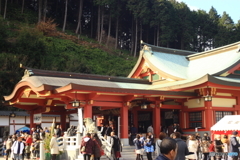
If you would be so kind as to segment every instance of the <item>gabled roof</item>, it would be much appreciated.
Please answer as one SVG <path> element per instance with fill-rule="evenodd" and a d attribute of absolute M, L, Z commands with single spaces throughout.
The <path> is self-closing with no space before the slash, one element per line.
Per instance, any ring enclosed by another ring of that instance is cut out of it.
<path fill-rule="evenodd" d="M 190 79 L 197 79 L 202 77 L 208 74 L 211 75 L 219 76 L 230 69 L 239 64 L 240 60 L 240 42 L 236 42 L 236 43 L 211 50 L 199 53 L 197 53 L 186 51 L 172 49 L 154 46 L 144 43 L 144 45 L 139 58 L 139 61 L 144 61 L 154 72 L 172 79 L 178 81 Z M 141 63 L 138 62 L 128 77 L 132 77 L 137 70 L 142 66 L 137 66 Z"/>

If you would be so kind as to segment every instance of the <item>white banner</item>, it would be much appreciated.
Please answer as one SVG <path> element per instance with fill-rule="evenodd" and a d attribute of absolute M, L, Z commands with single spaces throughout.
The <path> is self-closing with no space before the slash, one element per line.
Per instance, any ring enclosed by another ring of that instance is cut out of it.
<path fill-rule="evenodd" d="M 78 118 L 79 128 L 79 132 L 82 133 L 83 133 L 83 119 L 82 112 L 82 108 L 78 108 Z M 84 136 L 85 136 L 85 135 L 84 134 Z"/>
<path fill-rule="evenodd" d="M 36 123 L 41 123 L 42 121 L 42 114 L 41 113 L 39 114 L 34 114 L 33 119 L 35 124 Z"/>

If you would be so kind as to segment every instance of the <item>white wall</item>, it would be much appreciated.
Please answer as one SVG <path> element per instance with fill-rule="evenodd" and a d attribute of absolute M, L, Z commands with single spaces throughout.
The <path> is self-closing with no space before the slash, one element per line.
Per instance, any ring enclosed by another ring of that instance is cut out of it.
<path fill-rule="evenodd" d="M 8 116 L 0 116 L 0 126 L 9 126 L 9 121 Z"/>
<path fill-rule="evenodd" d="M 17 125 L 16 123 L 15 127 L 15 131 L 25 126 L 26 125 Z M 14 125 L 11 125 L 10 128 L 10 135 L 14 134 Z"/>

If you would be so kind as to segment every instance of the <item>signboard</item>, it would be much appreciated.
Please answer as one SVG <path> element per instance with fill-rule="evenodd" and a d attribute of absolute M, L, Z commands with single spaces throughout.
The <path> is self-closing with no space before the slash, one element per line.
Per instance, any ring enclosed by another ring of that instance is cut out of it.
<path fill-rule="evenodd" d="M 34 114 L 33 119 L 35 124 L 36 123 L 41 123 L 42 121 L 42 114 L 41 113 L 39 114 Z"/>

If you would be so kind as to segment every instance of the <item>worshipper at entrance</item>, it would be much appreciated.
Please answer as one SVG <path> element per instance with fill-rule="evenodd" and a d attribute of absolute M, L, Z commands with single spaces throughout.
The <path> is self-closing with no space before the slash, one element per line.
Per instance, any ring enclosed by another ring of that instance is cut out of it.
<path fill-rule="evenodd" d="M 219 153 L 221 154 L 216 154 L 215 158 L 216 156 L 216 160 L 221 160 L 222 158 L 222 154 L 221 153 L 223 153 L 223 144 L 221 140 L 221 136 L 219 135 L 217 135 L 215 140 L 214 141 L 215 152 L 218 153 Z"/>
<path fill-rule="evenodd" d="M 135 145 L 135 152 L 137 156 L 136 155 L 136 160 L 143 160 L 142 151 L 142 146 L 143 144 L 141 140 L 140 141 L 140 137 L 141 139 L 140 134 L 137 134 L 136 138 L 133 140 L 133 144 Z"/>
<path fill-rule="evenodd" d="M 13 143 L 11 139 L 13 137 L 9 136 L 7 141 L 6 142 L 6 148 L 5 152 L 6 154 L 6 160 L 8 160 L 8 158 L 11 154 L 11 150 L 12 144 Z"/>
<path fill-rule="evenodd" d="M 91 138 L 91 134 L 89 133 L 87 133 L 85 137 L 83 137 L 80 148 L 80 152 L 83 154 L 84 160 L 90 160 L 91 155 L 94 153 L 94 143 L 92 139 Z"/>
<path fill-rule="evenodd" d="M 177 142 L 175 140 L 168 138 L 164 138 L 166 139 L 163 139 L 161 144 L 160 146 L 162 155 L 161 153 L 156 159 L 157 160 L 175 160 L 175 159 L 177 152 L 177 147 L 178 149 Z"/>
<path fill-rule="evenodd" d="M 11 148 L 12 151 L 14 155 L 14 159 L 17 160 L 22 160 L 22 156 L 24 148 L 24 145 L 22 141 L 22 137 L 18 137 L 17 141 L 14 142 Z"/>
<path fill-rule="evenodd" d="M 238 155 L 239 155 L 239 151 L 238 147 L 240 147 L 240 145 L 237 140 L 236 137 L 238 134 L 238 132 L 237 131 L 233 131 L 232 134 L 231 139 L 230 137 L 229 152 L 231 153 L 236 152 L 237 154 Z M 238 156 L 231 156 L 232 160 L 237 160 L 238 158 Z"/>
<path fill-rule="evenodd" d="M 51 160 L 56 160 L 57 154 L 59 154 L 59 149 L 57 139 L 57 135 L 54 133 L 52 137 L 50 142 L 51 156 Z"/>
<path fill-rule="evenodd" d="M 189 135 L 189 138 L 187 144 L 188 144 L 188 148 L 189 152 L 193 152 L 195 154 L 191 154 L 187 156 L 187 159 L 192 160 L 196 160 L 197 158 L 198 143 L 196 139 L 195 140 L 195 135 Z"/>

